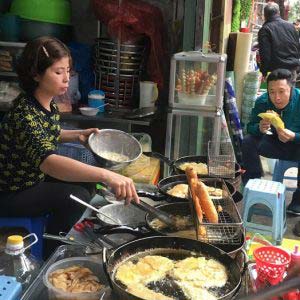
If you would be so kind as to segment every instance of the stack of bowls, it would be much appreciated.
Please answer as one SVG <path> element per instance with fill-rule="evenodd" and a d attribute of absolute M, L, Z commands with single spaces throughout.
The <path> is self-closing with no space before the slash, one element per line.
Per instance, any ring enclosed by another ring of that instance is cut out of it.
<path fill-rule="evenodd" d="M 71 24 L 71 8 L 69 0 L 13 0 L 10 9 L 10 13 L 21 17 L 20 28 L 20 41 L 26 41 L 45 35 L 57 37 L 59 40 L 67 41 L 71 32 L 70 22 Z"/>

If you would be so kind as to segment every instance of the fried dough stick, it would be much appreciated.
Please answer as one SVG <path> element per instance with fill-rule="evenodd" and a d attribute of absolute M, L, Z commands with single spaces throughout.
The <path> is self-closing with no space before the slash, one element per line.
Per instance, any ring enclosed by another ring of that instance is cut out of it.
<path fill-rule="evenodd" d="M 185 171 L 187 178 L 188 184 L 191 192 L 192 200 L 193 201 L 197 217 L 200 224 L 203 222 L 203 215 L 201 207 L 200 202 L 196 193 L 196 190 L 198 179 L 196 171 L 192 170 L 194 169 L 190 167 L 187 167 Z M 198 231 L 201 237 L 206 235 L 206 230 L 204 226 L 199 225 Z"/>
<path fill-rule="evenodd" d="M 203 211 L 207 219 L 210 223 L 218 223 L 218 214 L 213 202 L 210 197 L 206 187 L 204 183 L 198 180 L 195 191 L 197 196 L 200 201 L 200 204 Z"/>

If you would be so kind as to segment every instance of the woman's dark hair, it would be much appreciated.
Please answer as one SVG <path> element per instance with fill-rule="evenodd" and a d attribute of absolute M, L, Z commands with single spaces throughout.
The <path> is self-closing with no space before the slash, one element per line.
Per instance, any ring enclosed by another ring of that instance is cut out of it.
<path fill-rule="evenodd" d="M 18 76 L 20 86 L 26 93 L 32 94 L 38 86 L 38 82 L 34 78 L 38 75 L 43 75 L 47 68 L 49 67 L 58 60 L 64 57 L 69 57 L 70 66 L 71 68 L 72 60 L 71 55 L 69 50 L 67 46 L 56 38 L 44 36 L 33 40 L 27 43 L 21 56 L 17 64 L 16 69 Z"/>
<path fill-rule="evenodd" d="M 264 16 L 266 21 L 270 20 L 271 19 L 275 16 L 280 14 L 280 12 L 279 5 L 277 3 L 273 2 L 269 2 L 264 8 Z"/>
<path fill-rule="evenodd" d="M 267 85 L 268 85 L 270 81 L 284 80 L 285 79 L 289 85 L 290 86 L 292 86 L 293 85 L 292 80 L 292 74 L 289 70 L 285 69 L 276 69 L 269 74 L 267 78 Z"/>

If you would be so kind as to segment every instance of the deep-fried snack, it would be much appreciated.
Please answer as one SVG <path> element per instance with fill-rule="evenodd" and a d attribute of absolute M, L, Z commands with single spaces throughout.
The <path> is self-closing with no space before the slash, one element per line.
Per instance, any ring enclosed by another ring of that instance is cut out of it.
<path fill-rule="evenodd" d="M 62 290 L 66 292 L 75 293 L 92 292 L 96 292 L 102 289 L 104 287 L 100 284 L 99 280 L 93 273 L 90 269 L 83 267 L 77 266 L 73 266 L 68 268 L 63 269 L 59 269 L 53 272 L 49 276 L 49 281 L 54 287 Z"/>
<path fill-rule="evenodd" d="M 183 198 L 187 198 L 188 196 L 188 185 L 186 184 L 177 184 L 169 190 L 166 192 L 170 195 L 176 197 Z"/>
<path fill-rule="evenodd" d="M 179 165 L 179 169 L 180 169 L 185 172 L 186 168 L 191 168 L 195 170 L 197 174 L 202 175 L 207 175 L 208 173 L 208 169 L 207 164 L 203 163 L 190 162 L 186 162 Z"/>
<path fill-rule="evenodd" d="M 228 277 L 225 266 L 219 262 L 213 259 L 207 259 L 204 257 L 190 257 L 175 263 L 174 268 L 170 273 L 171 277 L 178 281 L 191 283 L 195 287 L 207 288 L 212 287 L 221 287 L 225 285 L 228 279 Z"/>
<path fill-rule="evenodd" d="M 174 298 L 168 297 L 164 295 L 161 293 L 151 290 L 142 284 L 134 284 L 136 285 L 131 285 L 127 287 L 127 292 L 136 296 L 143 299 L 148 300 L 174 300 Z"/>
<path fill-rule="evenodd" d="M 133 263 L 131 260 L 119 266 L 116 273 L 116 279 L 118 280 L 127 286 L 130 286 L 134 284 L 140 283 L 145 285 L 150 282 L 157 281 L 164 277 L 165 277 L 166 273 L 173 268 L 173 261 L 165 257 L 161 256 L 146 256 L 140 259 L 139 259 L 137 263 Z"/>
<path fill-rule="evenodd" d="M 267 112 L 258 114 L 258 116 L 262 118 L 263 119 L 269 120 L 276 130 L 277 129 L 284 129 L 285 127 L 284 123 L 280 117 L 276 112 L 272 110 L 268 110 Z"/>
<path fill-rule="evenodd" d="M 197 195 L 200 201 L 201 207 L 208 221 L 212 223 L 218 223 L 218 214 L 213 202 L 210 197 L 208 192 L 203 182 L 199 181 L 197 184 L 195 191 L 196 191 L 196 195 Z"/>

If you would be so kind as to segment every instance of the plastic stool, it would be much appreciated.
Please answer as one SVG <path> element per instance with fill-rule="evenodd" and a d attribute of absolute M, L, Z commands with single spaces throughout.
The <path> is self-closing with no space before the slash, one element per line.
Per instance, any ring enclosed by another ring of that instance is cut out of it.
<path fill-rule="evenodd" d="M 298 167 L 299 162 L 295 161 L 280 160 L 278 159 L 275 164 L 274 171 L 272 179 L 274 181 L 280 182 L 282 183 L 284 179 L 289 179 L 296 180 L 297 182 L 297 177 L 288 176 L 284 176 L 285 172 L 290 168 L 295 167 L 299 168 Z M 287 187 L 286 190 L 293 191 L 296 189 Z"/>
<path fill-rule="evenodd" d="M 12 218 L 6 217 L 1 217 L 0 220 L 0 227 L 20 227 L 24 228 L 30 233 L 34 233 L 36 234 L 38 238 L 38 242 L 31 247 L 31 253 L 37 258 L 41 260 L 43 259 L 43 236 L 45 227 L 47 223 L 47 220 L 48 216 L 44 216 L 46 217 L 34 217 L 30 218 L 22 217 L 17 218 L 11 217 Z"/>
<path fill-rule="evenodd" d="M 285 186 L 281 183 L 267 180 L 255 179 L 250 179 L 244 189 L 243 197 L 244 199 L 244 206 L 243 217 L 244 225 L 247 231 L 257 232 L 264 235 L 272 236 L 273 241 L 277 244 L 281 244 L 282 239 L 286 228 L 286 219 L 285 192 Z M 257 214 L 265 216 L 272 216 L 272 225 L 270 226 L 252 222 L 252 218 L 253 214 Z M 258 209 L 252 206 L 259 204 L 265 205 L 262 208 Z"/>

